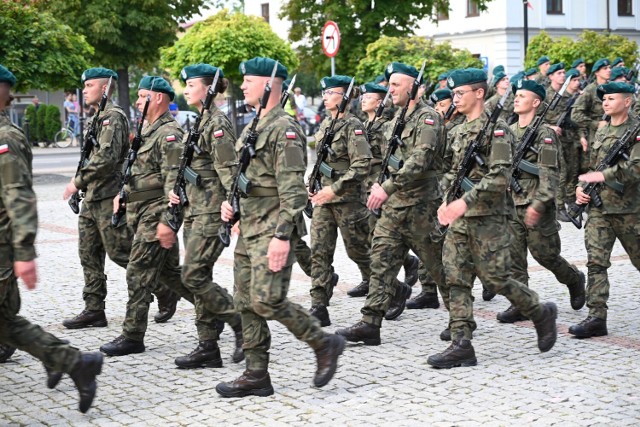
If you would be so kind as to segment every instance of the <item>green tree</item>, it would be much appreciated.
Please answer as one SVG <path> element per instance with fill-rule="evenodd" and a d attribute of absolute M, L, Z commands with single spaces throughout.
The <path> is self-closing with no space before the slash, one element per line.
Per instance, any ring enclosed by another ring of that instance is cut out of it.
<path fill-rule="evenodd" d="M 2 33 L 0 40 L 0 62 L 15 74 L 18 82 L 14 90 L 21 92 L 30 89 L 39 89 L 54 90 L 77 85 L 78 77 L 88 64 L 86 60 L 94 51 L 82 35 L 76 33 L 68 26 L 55 19 L 53 15 L 30 5 L 34 2 L 23 0 L 0 0 L 0 26 Z"/>
<path fill-rule="evenodd" d="M 426 59 L 425 75 L 430 81 L 435 82 L 439 74 L 457 68 L 477 67 L 482 69 L 482 62 L 471 54 L 468 50 L 452 48 L 449 42 L 437 43 L 432 40 L 417 36 L 405 37 L 382 37 L 367 46 L 365 58 L 361 60 L 356 69 L 356 78 L 358 82 L 372 81 L 376 76 L 384 73 L 385 68 L 392 60 L 413 65 L 419 69 Z"/>
<path fill-rule="evenodd" d="M 36 134 L 38 138 L 38 142 L 43 142 L 47 141 L 46 135 L 45 122 L 47 109 L 47 105 L 41 104 L 36 113 Z"/>
<path fill-rule="evenodd" d="M 28 131 L 29 142 L 33 143 L 38 141 L 38 136 L 37 121 L 36 110 L 34 105 L 28 105 L 25 109 L 25 120 L 28 124 L 29 133 Z"/>
<path fill-rule="evenodd" d="M 44 123 L 45 139 L 49 142 L 53 141 L 55 135 L 62 127 L 62 123 L 60 119 L 60 110 L 57 106 L 53 105 L 46 106 Z"/>
<path fill-rule="evenodd" d="M 435 19 L 437 12 L 447 12 L 451 0 L 374 1 L 368 0 L 326 0 L 322 1 L 288 0 L 283 3 L 280 17 L 289 19 L 292 23 L 289 37 L 292 42 L 306 42 L 300 48 L 304 62 L 311 62 L 318 75 L 327 75 L 330 71 L 330 60 L 322 53 L 321 32 L 326 21 L 333 20 L 340 26 L 341 43 L 336 60 L 336 73 L 349 75 L 366 56 L 366 47 L 377 40 L 382 36 L 401 37 L 412 35 L 420 20 L 426 18 Z M 485 10 L 487 4 L 492 0 L 475 0 L 480 9 Z"/>

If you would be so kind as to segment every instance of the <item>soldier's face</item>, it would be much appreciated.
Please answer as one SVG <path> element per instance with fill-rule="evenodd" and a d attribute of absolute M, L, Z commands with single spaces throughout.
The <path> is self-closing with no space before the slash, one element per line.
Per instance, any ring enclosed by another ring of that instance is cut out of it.
<path fill-rule="evenodd" d="M 361 107 L 363 112 L 367 113 L 375 111 L 376 109 L 382 101 L 382 99 L 380 95 L 376 93 L 367 93 L 362 95 L 361 100 Z"/>
<path fill-rule="evenodd" d="M 548 62 L 541 64 L 539 67 L 540 73 L 546 75 L 547 72 L 551 64 L 550 62 Z"/>
<path fill-rule="evenodd" d="M 514 102 L 514 112 L 517 114 L 526 114 L 530 112 L 536 108 L 540 105 L 540 100 L 533 92 L 526 90 L 518 90 L 515 95 Z"/>
<path fill-rule="evenodd" d="M 508 89 L 510 84 L 509 79 L 506 75 L 504 78 L 503 78 L 498 82 L 496 86 L 497 90 L 500 90 L 503 94 L 505 90 Z"/>
<path fill-rule="evenodd" d="M 568 86 L 567 89 L 570 93 L 574 93 L 578 91 L 579 89 L 580 83 L 580 79 L 577 77 L 573 78 L 572 77 L 571 81 Z"/>
<path fill-rule="evenodd" d="M 262 97 L 265 88 L 270 78 L 269 77 L 255 76 L 245 75 L 241 87 L 243 94 L 246 105 L 247 104 L 257 108 L 260 103 L 260 98 Z"/>
<path fill-rule="evenodd" d="M 409 76 L 403 74 L 395 73 L 390 76 L 389 83 L 389 91 L 391 95 L 394 105 L 403 106 L 407 103 L 412 84 L 415 79 Z"/>
<path fill-rule="evenodd" d="M 330 111 L 337 111 L 341 102 L 345 93 L 345 88 L 338 87 L 334 87 L 322 91 L 322 96 L 324 105 L 326 109 Z"/>
<path fill-rule="evenodd" d="M 586 64 L 582 63 L 581 64 L 576 67 L 576 68 L 580 73 L 581 74 L 586 74 Z"/>
<path fill-rule="evenodd" d="M 453 101 L 452 100 L 447 98 L 437 102 L 435 106 L 435 110 L 443 117 L 446 112 L 447 112 Z"/>
<path fill-rule="evenodd" d="M 621 93 L 617 93 L 613 94 L 605 94 L 603 97 L 603 101 L 602 105 L 605 113 L 610 116 L 617 116 L 629 109 L 631 102 L 631 97 Z"/>
<path fill-rule="evenodd" d="M 205 99 L 208 88 L 202 81 L 202 79 L 198 78 L 186 80 L 186 86 L 183 93 L 189 105 L 195 105 L 200 106 L 201 102 Z"/>
<path fill-rule="evenodd" d="M 550 75 L 549 78 L 553 84 L 562 85 L 565 83 L 566 77 L 566 71 L 564 70 L 559 70 Z"/>
<path fill-rule="evenodd" d="M 478 102 L 484 102 L 484 95 L 482 91 L 474 90 L 471 85 L 466 85 L 460 86 L 452 90 L 453 96 L 453 101 L 456 105 L 458 112 L 462 114 L 466 114 L 472 112 Z"/>
<path fill-rule="evenodd" d="M 83 92 L 83 96 L 86 104 L 89 105 L 97 105 L 101 98 L 103 92 L 106 88 L 108 80 L 106 79 L 93 79 L 85 81 Z"/>
<path fill-rule="evenodd" d="M 610 78 L 611 72 L 611 66 L 607 65 L 602 67 L 594 74 L 602 79 L 608 80 Z"/>

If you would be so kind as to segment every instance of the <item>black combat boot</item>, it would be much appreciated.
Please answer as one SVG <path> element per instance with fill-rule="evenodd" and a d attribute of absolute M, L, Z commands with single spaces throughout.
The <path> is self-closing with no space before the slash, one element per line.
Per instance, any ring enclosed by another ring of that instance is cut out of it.
<path fill-rule="evenodd" d="M 570 302 L 572 309 L 576 310 L 580 310 L 584 306 L 586 301 L 585 284 L 585 274 L 578 270 L 579 279 L 579 283 L 571 285 L 567 285 L 570 295 Z"/>
<path fill-rule="evenodd" d="M 145 346 L 142 341 L 138 341 L 132 340 L 121 335 L 112 341 L 112 342 L 102 345 L 99 350 L 109 356 L 121 356 L 130 354 L 141 353 L 145 351 Z"/>
<path fill-rule="evenodd" d="M 362 281 L 362 282 L 353 288 L 348 291 L 347 294 L 351 297 L 362 297 L 367 295 L 369 291 L 369 282 L 367 281 Z"/>
<path fill-rule="evenodd" d="M 604 336 L 608 335 L 606 320 L 602 319 L 593 316 L 589 316 L 584 320 L 579 323 L 579 324 L 571 326 L 568 332 L 578 338 L 588 338 L 593 337 Z"/>
<path fill-rule="evenodd" d="M 483 286 L 482 297 L 484 301 L 491 301 L 496 295 L 497 294 L 484 287 L 484 284 Z"/>
<path fill-rule="evenodd" d="M 427 292 L 423 290 L 415 297 L 406 302 L 406 309 L 422 309 L 429 308 L 436 309 L 440 306 L 438 297 L 437 293 Z"/>
<path fill-rule="evenodd" d="M 79 409 L 82 413 L 86 413 L 90 408 L 95 396 L 97 387 L 96 380 L 96 376 L 100 374 L 103 362 L 103 357 L 101 353 L 97 352 L 81 352 L 79 359 L 69 373 L 77 388 L 80 394 Z"/>
<path fill-rule="evenodd" d="M 243 350 L 243 346 L 244 340 L 243 342 L 242 326 L 240 322 L 234 329 L 233 327 L 235 338 L 235 348 L 234 352 L 232 356 L 232 360 L 234 363 L 238 363 L 245 359 L 245 355 Z"/>
<path fill-rule="evenodd" d="M 231 382 L 225 382 L 219 383 L 216 387 L 216 391 L 223 397 L 243 397 L 252 395 L 259 396 L 269 396 L 275 393 L 271 383 L 269 374 L 267 370 L 251 370 L 247 369 L 239 378 Z"/>
<path fill-rule="evenodd" d="M 403 266 L 405 273 L 405 277 L 404 282 L 411 287 L 414 286 L 418 279 L 419 273 L 419 259 L 414 256 L 410 256 L 405 258 Z"/>
<path fill-rule="evenodd" d="M 528 318 L 522 314 L 515 306 L 511 305 L 504 311 L 497 313 L 496 317 L 499 322 L 506 323 L 512 323 L 529 320 Z"/>
<path fill-rule="evenodd" d="M 330 299 L 332 298 L 334 291 L 334 289 L 337 284 L 339 280 L 339 275 L 335 273 L 332 273 L 332 276 L 329 284 L 327 288 L 326 287 L 327 301 L 327 306 L 330 306 Z"/>
<path fill-rule="evenodd" d="M 69 329 L 79 329 L 91 327 L 107 327 L 107 322 L 104 310 L 97 310 L 93 311 L 89 310 L 83 310 L 80 314 L 70 319 L 67 319 L 62 322 L 63 326 Z"/>
<path fill-rule="evenodd" d="M 181 297 L 173 291 L 167 291 L 156 295 L 158 302 L 158 312 L 154 316 L 154 321 L 157 323 L 164 323 L 171 319 L 175 313 L 177 309 L 177 304 Z"/>
<path fill-rule="evenodd" d="M 403 312 L 406 306 L 406 301 L 410 296 L 412 291 L 411 287 L 404 283 L 401 283 L 401 287 L 395 291 L 396 293 L 392 300 L 391 304 L 387 310 L 384 317 L 387 320 L 394 320 L 400 316 Z"/>
<path fill-rule="evenodd" d="M 15 353 L 16 349 L 17 348 L 13 347 L 4 344 L 0 344 L 0 363 L 4 363 L 11 358 L 11 356 Z"/>
<path fill-rule="evenodd" d="M 219 368 L 223 366 L 219 348 L 216 340 L 207 340 L 203 341 L 199 341 L 198 346 L 188 355 L 175 358 L 175 363 L 179 368 L 186 369 L 191 369 L 207 367 L 214 368 Z"/>
<path fill-rule="evenodd" d="M 322 387 L 330 381 L 335 373 L 337 368 L 337 362 L 345 347 L 345 338 L 339 335 L 333 334 L 323 337 L 323 342 L 321 347 L 315 350 L 317 362 L 317 370 L 313 380 L 315 387 Z"/>
<path fill-rule="evenodd" d="M 442 341 L 451 341 L 451 332 L 449 327 L 448 327 L 442 331 L 439 336 Z"/>
<path fill-rule="evenodd" d="M 448 348 L 441 353 L 433 355 L 428 357 L 427 363 L 436 368 L 443 368 L 447 369 L 457 367 L 465 367 L 474 366 L 477 364 L 477 360 L 475 356 L 475 352 L 470 340 L 462 338 L 455 339 Z"/>
<path fill-rule="evenodd" d="M 63 375 L 63 373 L 58 371 L 55 371 L 45 366 L 45 369 L 47 373 L 47 380 L 46 384 L 47 388 L 51 389 L 55 389 L 56 385 L 57 386 L 61 379 Z"/>
<path fill-rule="evenodd" d="M 538 338 L 538 347 L 541 352 L 548 352 L 554 345 L 557 338 L 557 328 L 556 324 L 557 312 L 557 308 L 555 304 L 551 302 L 543 303 L 543 312 L 540 318 L 534 321 L 535 326 Z"/>
<path fill-rule="evenodd" d="M 366 345 L 381 345 L 380 332 L 380 327 L 363 321 L 361 321 L 350 327 L 336 330 L 335 334 L 345 337 L 346 340 L 350 342 L 362 342 Z"/>
<path fill-rule="evenodd" d="M 309 313 L 320 321 L 320 325 L 323 327 L 332 325 L 331 323 L 328 311 L 325 305 L 317 304 L 319 305 L 314 305 L 310 308 Z"/>

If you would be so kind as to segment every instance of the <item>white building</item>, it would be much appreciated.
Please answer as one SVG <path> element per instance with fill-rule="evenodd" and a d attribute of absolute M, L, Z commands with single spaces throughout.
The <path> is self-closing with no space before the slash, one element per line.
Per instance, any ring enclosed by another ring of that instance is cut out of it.
<path fill-rule="evenodd" d="M 524 6 L 522 0 L 494 0 L 489 3 L 487 11 L 479 12 L 474 0 L 451 0 L 449 15 L 440 15 L 437 24 L 426 19 L 420 23 L 417 35 L 431 37 L 437 41 L 450 41 L 452 46 L 467 49 L 487 62 L 488 70 L 499 64 L 504 65 L 508 74 L 514 73 L 523 68 L 524 56 Z M 585 29 L 600 31 L 608 30 L 614 33 L 634 40 L 640 44 L 640 0 L 529 0 L 528 17 L 528 30 L 529 40 L 543 29 L 553 37 L 566 36 L 574 38 Z"/>

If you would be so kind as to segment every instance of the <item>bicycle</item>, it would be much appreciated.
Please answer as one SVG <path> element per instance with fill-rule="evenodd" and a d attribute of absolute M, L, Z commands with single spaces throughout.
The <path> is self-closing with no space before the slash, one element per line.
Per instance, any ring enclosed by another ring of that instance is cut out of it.
<path fill-rule="evenodd" d="M 71 144 L 76 145 L 76 138 L 75 134 L 74 129 L 70 121 L 67 121 L 62 129 L 55 134 L 53 143 L 56 147 L 63 148 L 69 147 Z"/>

